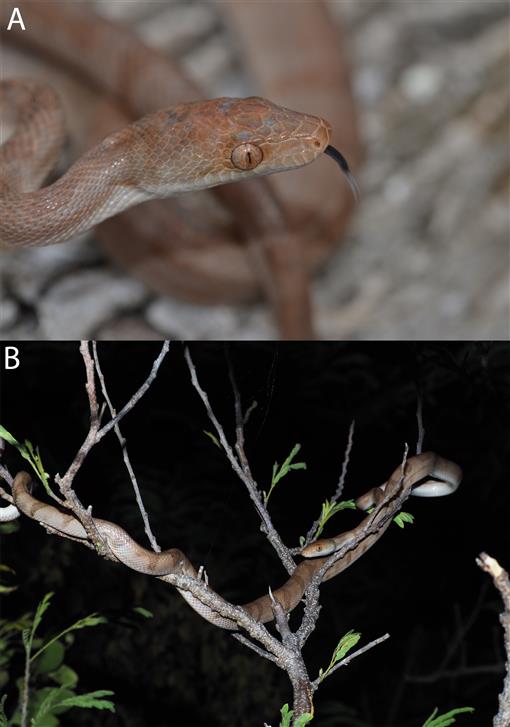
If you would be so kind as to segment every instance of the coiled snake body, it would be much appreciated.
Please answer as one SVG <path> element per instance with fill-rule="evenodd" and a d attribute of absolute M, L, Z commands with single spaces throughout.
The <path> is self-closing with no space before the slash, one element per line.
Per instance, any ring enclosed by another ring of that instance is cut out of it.
<path fill-rule="evenodd" d="M 328 580 L 343 571 L 365 553 L 384 533 L 398 508 L 395 504 L 396 497 L 400 500 L 408 494 L 431 497 L 449 494 L 457 488 L 461 479 L 461 470 L 457 465 L 433 453 L 424 453 L 407 459 L 404 475 L 399 466 L 384 485 L 374 488 L 357 500 L 357 506 L 364 510 L 375 506 L 373 511 L 355 528 L 336 537 L 317 541 L 306 547 L 302 552 L 305 557 L 285 583 L 272 593 L 286 612 L 296 607 L 314 575 L 323 565 L 327 555 L 341 548 L 347 548 L 345 554 L 326 571 L 324 580 Z M 148 575 L 161 576 L 176 573 L 197 577 L 196 569 L 184 553 L 174 548 L 158 553 L 146 549 L 134 541 L 125 530 L 110 521 L 94 518 L 94 523 L 114 557 L 129 568 Z M 16 477 L 13 486 L 14 503 L 24 514 L 42 524 L 71 537 L 86 540 L 88 535 L 81 523 L 72 515 L 40 501 L 30 494 L 31 476 L 21 471 Z M 235 622 L 216 613 L 188 591 L 177 589 L 194 610 L 211 623 L 219 627 L 232 630 L 238 629 Z M 267 622 L 273 619 L 270 595 L 264 595 L 241 607 L 257 621 Z M 360 538 L 370 525 L 371 531 L 364 537 Z"/>

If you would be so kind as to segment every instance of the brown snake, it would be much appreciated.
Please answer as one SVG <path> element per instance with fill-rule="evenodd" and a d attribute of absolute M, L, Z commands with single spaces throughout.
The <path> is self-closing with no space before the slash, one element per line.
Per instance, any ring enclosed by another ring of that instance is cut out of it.
<path fill-rule="evenodd" d="M 349 168 L 337 150 L 329 146 L 331 127 L 322 119 L 286 109 L 259 97 L 242 99 L 224 98 L 176 105 L 149 115 L 111 135 L 82 156 L 64 175 L 50 186 L 34 191 L 23 190 L 23 181 L 30 188 L 46 177 L 56 159 L 48 150 L 60 151 L 58 143 L 61 136 L 57 99 L 48 89 L 32 82 L 1 81 L 0 98 L 23 121 L 18 132 L 0 148 L 0 165 L 6 176 L 0 186 L 0 242 L 7 247 L 53 244 L 64 241 L 127 209 L 147 200 L 172 196 L 176 193 L 203 190 L 226 183 L 298 168 L 312 162 L 324 151 L 337 158 L 350 179 Z M 33 157 L 24 153 L 25 146 L 34 149 Z M 9 179 L 21 182 L 19 186 L 9 183 Z M 24 164 L 30 165 L 30 171 L 22 169 Z"/>
<path fill-rule="evenodd" d="M 264 292 L 273 305 L 284 338 L 305 338 L 313 336 L 307 273 L 322 264 L 340 238 L 353 207 L 352 197 L 339 181 L 332 164 L 318 163 L 297 172 L 251 180 L 215 190 L 143 203 L 143 208 L 130 209 L 103 222 L 96 232 L 109 254 L 153 289 L 203 303 L 247 301 Z M 333 128 L 333 138 L 355 169 L 360 162 L 361 152 L 343 40 L 321 2 L 296 3 L 274 2 L 269 17 L 264 3 L 223 0 L 217 4 L 247 65 L 256 92 L 284 107 L 299 109 L 329 120 Z M 202 98 L 208 94 L 187 78 L 166 55 L 146 46 L 128 29 L 92 14 L 84 2 L 62 3 L 25 0 L 22 10 L 28 31 L 15 26 L 2 39 L 45 54 L 61 66 L 72 69 L 102 94 L 118 102 L 112 118 L 94 138 L 95 142 L 130 122 L 164 108 Z M 8 215 L 15 214 L 4 245 L 44 239 L 45 229 L 39 229 L 39 214 L 45 198 L 43 192 L 32 193 L 39 170 L 33 175 L 15 173 L 9 187 Z M 117 169 L 111 170 L 115 198 L 142 200 L 147 190 L 132 184 L 130 159 L 123 166 L 128 169 L 127 189 L 118 190 Z M 62 228 L 69 209 L 54 206 L 59 197 L 51 196 L 45 203 L 53 207 L 54 228 Z M 59 110 L 46 115 L 47 124 L 61 125 Z M 25 140 L 21 155 L 23 161 L 33 150 L 33 142 Z M 0 18 L 4 30 L 9 19 L 10 6 L 5 2 L 1 7 L 6 14 Z M 80 187 L 72 194 L 69 185 L 63 203 L 76 198 Z M 107 216 L 103 208 L 88 223 L 93 224 Z M 50 152 L 48 143 L 37 149 L 43 155 Z M 67 231 L 85 228 L 81 220 L 76 228 L 69 224 Z M 15 201 L 23 217 L 12 210 Z M 26 205 L 29 197 L 40 205 Z M 20 186 L 30 194 L 20 196 Z M 159 149 L 152 145 L 152 159 Z M 57 193 L 66 183 L 59 180 Z M 57 240 L 68 233 L 57 232 Z M 45 210 L 45 227 L 50 211 Z M 81 212 L 71 206 L 74 216 Z M 244 176 L 236 169 L 236 179 Z"/>
<path fill-rule="evenodd" d="M 400 465 L 383 486 L 373 488 L 355 502 L 363 510 L 376 506 L 357 527 L 336 537 L 317 541 L 307 546 L 301 553 L 307 558 L 299 563 L 287 581 L 272 593 L 287 613 L 297 606 L 314 575 L 323 565 L 327 555 L 341 548 L 347 548 L 345 554 L 326 571 L 324 581 L 342 572 L 366 552 L 384 533 L 398 509 L 398 504 L 409 494 L 431 497 L 448 494 L 456 490 L 463 474 L 457 465 L 433 453 L 423 453 L 410 458 L 406 462 L 404 475 Z M 106 520 L 94 518 L 94 523 L 114 557 L 129 568 L 148 575 L 162 576 L 174 573 L 197 577 L 197 571 L 184 553 L 174 548 L 158 553 L 148 550 L 134 541 L 120 526 Z M 14 480 L 12 493 L 15 504 L 24 514 L 42 524 L 71 537 L 86 540 L 87 536 L 84 528 L 74 515 L 42 502 L 30 494 L 31 475 L 20 471 Z M 216 613 L 188 591 L 178 589 L 181 595 L 196 612 L 215 626 L 232 630 L 238 629 L 235 622 Z M 265 595 L 241 607 L 257 621 L 264 623 L 274 619 L 270 595 Z"/>

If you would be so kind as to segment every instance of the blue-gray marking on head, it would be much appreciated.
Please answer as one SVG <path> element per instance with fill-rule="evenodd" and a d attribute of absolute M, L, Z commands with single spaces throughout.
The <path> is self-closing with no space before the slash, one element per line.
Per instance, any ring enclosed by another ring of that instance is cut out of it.
<path fill-rule="evenodd" d="M 226 111 L 230 110 L 233 104 L 236 100 L 237 99 L 232 99 L 229 98 L 222 100 L 219 105 L 219 107 L 222 111 Z"/>

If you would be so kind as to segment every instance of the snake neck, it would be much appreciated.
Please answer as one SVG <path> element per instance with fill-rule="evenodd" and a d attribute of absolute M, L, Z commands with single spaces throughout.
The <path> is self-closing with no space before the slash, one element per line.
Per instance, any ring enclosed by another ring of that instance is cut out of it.
<path fill-rule="evenodd" d="M 141 149 L 132 149 L 133 141 L 127 138 L 126 128 L 113 134 L 81 157 L 64 175 L 52 184 L 39 190 L 22 193 L 7 190 L 0 202 L 0 244 L 6 247 L 46 245 L 62 242 L 97 225 L 105 219 L 149 198 L 150 194 L 137 183 L 140 169 L 145 162 L 140 162 Z"/>

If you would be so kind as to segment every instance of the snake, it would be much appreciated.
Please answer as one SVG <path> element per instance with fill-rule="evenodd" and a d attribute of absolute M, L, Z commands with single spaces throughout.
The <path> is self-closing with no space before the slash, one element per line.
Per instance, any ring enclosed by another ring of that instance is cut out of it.
<path fill-rule="evenodd" d="M 37 54 L 38 65 L 42 56 L 74 74 L 115 106 L 109 107 L 112 117 L 84 148 L 85 157 L 112 193 L 112 207 L 105 201 L 105 191 L 87 189 L 85 200 L 77 200 L 85 185 L 80 164 L 50 191 L 34 191 L 44 180 L 39 163 L 47 165 L 46 155 L 56 154 L 45 132 L 53 126 L 61 138 L 63 119 L 51 89 L 32 89 L 20 78 L 16 89 L 20 100 L 11 104 L 13 86 L 4 88 L 4 98 L 10 100 L 5 115 L 13 114 L 22 127 L 19 146 L 10 143 L 8 157 L 17 148 L 16 161 L 0 156 L 4 204 L 1 219 L 14 214 L 0 240 L 7 246 L 38 244 L 98 224 L 95 234 L 111 257 L 155 291 L 204 304 L 250 301 L 264 294 L 272 306 L 283 338 L 309 338 L 314 336 L 308 274 L 323 264 L 339 241 L 355 205 L 346 185 L 338 184 L 334 166 L 317 162 L 300 171 L 262 176 L 267 159 L 252 171 L 231 167 L 233 147 L 221 161 L 241 184 L 212 187 L 198 183 L 189 192 L 162 200 L 152 184 L 133 180 L 129 158 L 112 169 L 100 171 L 97 145 L 115 131 L 114 142 L 122 146 L 142 128 L 149 131 L 158 126 L 158 118 L 131 127 L 146 116 L 205 99 L 209 95 L 197 80 L 191 80 L 169 56 L 143 43 L 130 29 L 92 13 L 86 4 L 25 0 L 21 9 L 28 31 L 15 26 L 7 33 L 10 9 L 5 2 L 0 8 L 3 39 Z M 294 3 L 290 14 L 287 3 L 273 2 L 269 21 L 264 3 L 223 0 L 217 4 L 251 79 L 253 89 L 280 107 L 299 110 L 329 120 L 336 145 L 354 170 L 360 165 L 361 147 L 342 30 L 338 22 L 333 23 L 324 2 Z M 158 162 L 162 145 L 155 139 L 147 138 L 146 167 Z M 194 164 L 204 141 L 182 157 L 174 149 L 169 157 L 185 166 Z M 224 122 L 219 99 L 195 109 L 211 111 L 211 122 Z M 36 144 L 25 128 L 29 118 L 35 117 L 44 141 Z M 101 149 L 105 163 L 112 159 L 113 149 L 109 144 Z M 19 170 L 35 155 L 34 172 Z M 129 174 L 119 190 L 118 173 L 123 167 Z M 34 114 L 43 100 L 49 103 L 50 111 Z M 89 223 L 81 219 L 87 198 Z M 39 228 L 41 208 L 45 218 L 43 230 Z M 71 186 L 77 179 L 81 182 L 73 193 Z M 248 101 L 246 106 L 255 110 L 256 102 Z"/>
<path fill-rule="evenodd" d="M 380 538 L 387 529 L 401 502 L 410 494 L 423 497 L 437 497 L 453 493 L 460 484 L 462 473 L 458 465 L 432 452 L 426 452 L 407 458 L 404 468 L 400 465 L 383 485 L 373 488 L 356 500 L 357 507 L 364 511 L 371 510 L 356 527 L 335 537 L 316 540 L 302 549 L 301 553 L 304 557 L 284 584 L 272 592 L 272 597 L 278 600 L 285 612 L 290 612 L 298 605 L 313 578 L 323 566 L 329 555 L 343 548 L 346 552 L 326 570 L 322 580 L 328 580 L 345 570 L 369 550 Z M 171 574 L 182 574 L 197 578 L 198 572 L 187 556 L 180 549 L 172 548 L 158 553 L 148 550 L 136 542 L 123 528 L 109 521 L 94 517 L 94 523 L 116 561 L 135 571 L 152 576 L 165 576 Z M 19 472 L 14 479 L 12 493 L 15 505 L 23 514 L 58 533 L 86 542 L 88 537 L 84 527 L 72 513 L 41 501 L 31 494 L 32 478 L 27 472 Z M 238 630 L 237 622 L 222 616 L 185 589 L 177 588 L 182 597 L 203 618 L 215 626 L 229 630 Z M 257 622 L 266 623 L 274 619 L 271 596 L 267 593 L 241 607 Z"/>
<path fill-rule="evenodd" d="M 25 180 L 45 176 L 54 165 L 60 149 L 61 128 L 57 121 L 56 96 L 38 83 L 27 81 L 2 81 L 0 85 L 0 102 L 22 120 L 18 125 L 18 131 L 0 148 L 0 166 L 5 174 L 0 201 L 0 239 L 4 248 L 53 244 L 64 241 L 133 206 L 152 199 L 165 198 L 181 192 L 197 191 L 228 183 L 298 168 L 312 162 L 323 152 L 335 158 L 356 193 L 355 181 L 343 155 L 329 144 L 332 127 L 321 118 L 283 108 L 264 98 L 223 98 L 179 104 L 148 115 L 109 136 L 78 159 L 64 175 L 52 184 L 39 190 L 27 191 L 16 187 Z M 31 174 L 22 168 L 25 163 L 36 169 Z M 34 150 L 32 156 L 23 152 L 26 146 Z"/>

